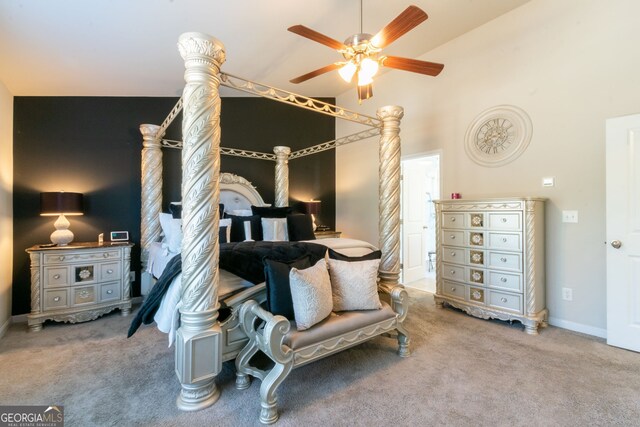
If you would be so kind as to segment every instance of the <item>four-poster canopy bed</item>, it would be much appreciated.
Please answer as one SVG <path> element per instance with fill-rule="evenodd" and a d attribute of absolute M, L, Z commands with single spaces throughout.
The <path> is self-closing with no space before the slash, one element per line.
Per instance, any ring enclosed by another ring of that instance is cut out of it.
<path fill-rule="evenodd" d="M 391 306 L 397 314 L 397 330 L 401 356 L 408 354 L 408 337 L 401 325 L 406 315 L 407 295 L 399 283 L 400 263 L 400 152 L 399 123 L 404 110 L 396 105 L 378 108 L 377 119 L 313 99 L 232 76 L 221 72 L 220 68 L 225 59 L 224 45 L 216 39 L 203 33 L 185 33 L 179 37 L 178 47 L 185 64 L 185 86 L 183 95 L 161 126 L 144 124 L 140 127 L 143 137 L 142 164 L 142 208 L 141 239 L 143 272 L 148 268 L 150 246 L 161 238 L 159 215 L 162 211 L 162 147 L 182 148 L 182 271 L 180 323 L 175 342 L 175 369 L 182 388 L 177 400 L 178 408 L 185 410 L 198 410 L 213 404 L 220 395 L 214 381 L 223 361 L 235 358 L 248 339 L 240 326 L 236 311 L 244 301 L 255 299 L 261 302 L 264 285 L 250 288 L 222 302 L 234 312 L 230 319 L 219 322 L 220 290 L 218 227 L 221 189 L 245 196 L 249 203 L 265 204 L 252 186 L 241 178 L 220 172 L 220 154 L 275 161 L 275 207 L 288 206 L 288 161 L 379 134 L 379 246 L 382 253 L 378 273 L 378 290 L 392 296 Z M 275 147 L 273 154 L 220 147 L 220 85 L 329 116 L 366 125 L 368 130 L 294 152 L 288 147 Z M 182 142 L 162 139 L 168 126 L 182 109 Z M 151 275 L 143 274 L 143 288 L 152 282 Z"/>

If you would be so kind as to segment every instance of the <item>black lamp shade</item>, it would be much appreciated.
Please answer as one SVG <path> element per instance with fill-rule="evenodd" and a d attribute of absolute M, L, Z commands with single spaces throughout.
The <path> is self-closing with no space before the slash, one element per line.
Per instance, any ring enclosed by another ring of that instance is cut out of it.
<path fill-rule="evenodd" d="M 305 213 L 309 214 L 318 215 L 320 212 L 321 201 L 313 200 L 309 201 L 303 202 Z"/>
<path fill-rule="evenodd" d="M 67 215 L 83 215 L 83 194 L 70 192 L 44 192 L 40 194 L 41 216 Z"/>

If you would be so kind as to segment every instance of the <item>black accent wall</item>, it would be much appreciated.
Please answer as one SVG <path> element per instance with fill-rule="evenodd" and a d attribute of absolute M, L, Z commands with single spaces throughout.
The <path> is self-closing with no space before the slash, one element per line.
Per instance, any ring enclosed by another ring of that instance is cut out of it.
<path fill-rule="evenodd" d="M 70 191 L 84 193 L 85 215 L 69 217 L 76 241 L 95 241 L 99 233 L 127 229 L 136 245 L 132 253 L 132 269 L 136 270 L 136 282 L 133 287 L 133 296 L 139 295 L 140 181 L 141 123 L 160 124 L 175 104 L 178 98 L 86 97 L 14 97 L 14 197 L 13 315 L 30 312 L 30 284 L 29 259 L 24 250 L 33 245 L 48 242 L 55 218 L 39 216 L 39 193 L 43 191 Z M 223 147 L 238 148 L 271 153 L 274 145 L 290 146 L 292 151 L 335 139 L 335 123 L 333 118 L 265 99 L 245 98 L 223 98 L 221 120 Z M 297 206 L 299 201 L 315 198 L 322 201 L 322 210 L 317 222 L 335 227 L 335 151 L 331 150 L 290 161 L 290 205 Z M 275 162 L 270 161 L 221 156 L 221 171 L 242 175 L 254 184 L 268 204 L 274 201 Z M 165 202 L 180 200 L 180 150 L 164 149 L 164 179 L 163 198 Z M 166 138 L 181 139 L 181 119 L 177 118 L 168 130 Z"/>

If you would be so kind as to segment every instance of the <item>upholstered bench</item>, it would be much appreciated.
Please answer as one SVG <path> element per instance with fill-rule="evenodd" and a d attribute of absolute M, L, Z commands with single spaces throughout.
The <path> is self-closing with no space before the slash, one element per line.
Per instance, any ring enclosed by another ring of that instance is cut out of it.
<path fill-rule="evenodd" d="M 278 420 L 277 401 L 275 393 L 277 388 L 294 368 L 322 358 L 394 330 L 399 345 L 398 354 L 403 357 L 409 356 L 409 338 L 403 326 L 408 306 L 408 294 L 402 286 L 397 286 L 386 292 L 389 303 L 382 301 L 382 308 L 375 310 L 367 310 L 332 312 L 330 316 L 308 329 L 301 331 L 296 330 L 295 321 L 289 321 L 284 316 L 274 315 L 260 307 L 256 301 L 247 301 L 240 308 L 240 322 L 249 339 L 248 343 L 236 359 L 237 376 L 235 385 L 239 389 L 247 389 L 250 384 L 249 375 L 262 380 L 260 391 L 261 404 L 260 423 L 271 424 Z M 265 371 L 250 365 L 251 358 L 260 350 L 274 361 L 274 367 Z"/>

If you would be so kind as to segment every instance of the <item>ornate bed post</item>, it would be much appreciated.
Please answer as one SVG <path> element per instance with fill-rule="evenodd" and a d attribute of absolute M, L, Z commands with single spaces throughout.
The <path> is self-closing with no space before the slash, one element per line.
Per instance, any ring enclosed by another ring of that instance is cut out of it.
<path fill-rule="evenodd" d="M 159 217 L 162 207 L 162 153 L 160 139 L 163 136 L 158 134 L 160 127 L 152 124 L 143 124 L 139 126 L 143 137 L 143 144 L 141 168 L 141 261 L 142 265 L 141 274 L 141 288 L 143 296 L 148 293 L 152 285 L 152 276 L 146 272 L 148 266 L 149 250 L 150 245 L 159 238 L 161 231 Z"/>
<path fill-rule="evenodd" d="M 390 289 L 399 283 L 400 265 L 400 157 L 401 147 L 399 134 L 400 130 L 399 125 L 404 113 L 403 108 L 398 106 L 387 106 L 377 109 L 377 116 L 381 119 L 383 124 L 379 146 L 379 232 L 380 240 L 379 244 L 382 252 L 379 274 L 381 285 Z"/>
<path fill-rule="evenodd" d="M 285 207 L 289 205 L 289 177 L 288 160 L 291 153 L 290 147 L 282 146 L 276 146 L 273 150 L 276 156 L 275 179 L 275 207 Z"/>
<path fill-rule="evenodd" d="M 226 58 L 223 44 L 213 37 L 200 33 L 184 33 L 179 38 L 178 47 L 185 64 L 185 85 L 183 96 L 182 204 L 183 237 L 182 248 L 182 291 L 181 324 L 176 337 L 176 373 L 183 388 L 176 401 L 179 409 L 190 411 L 203 409 L 215 403 L 220 395 L 214 380 L 222 368 L 221 331 L 218 321 L 218 269 L 219 247 L 218 236 L 219 222 L 220 116 L 219 75 L 220 67 Z"/>

